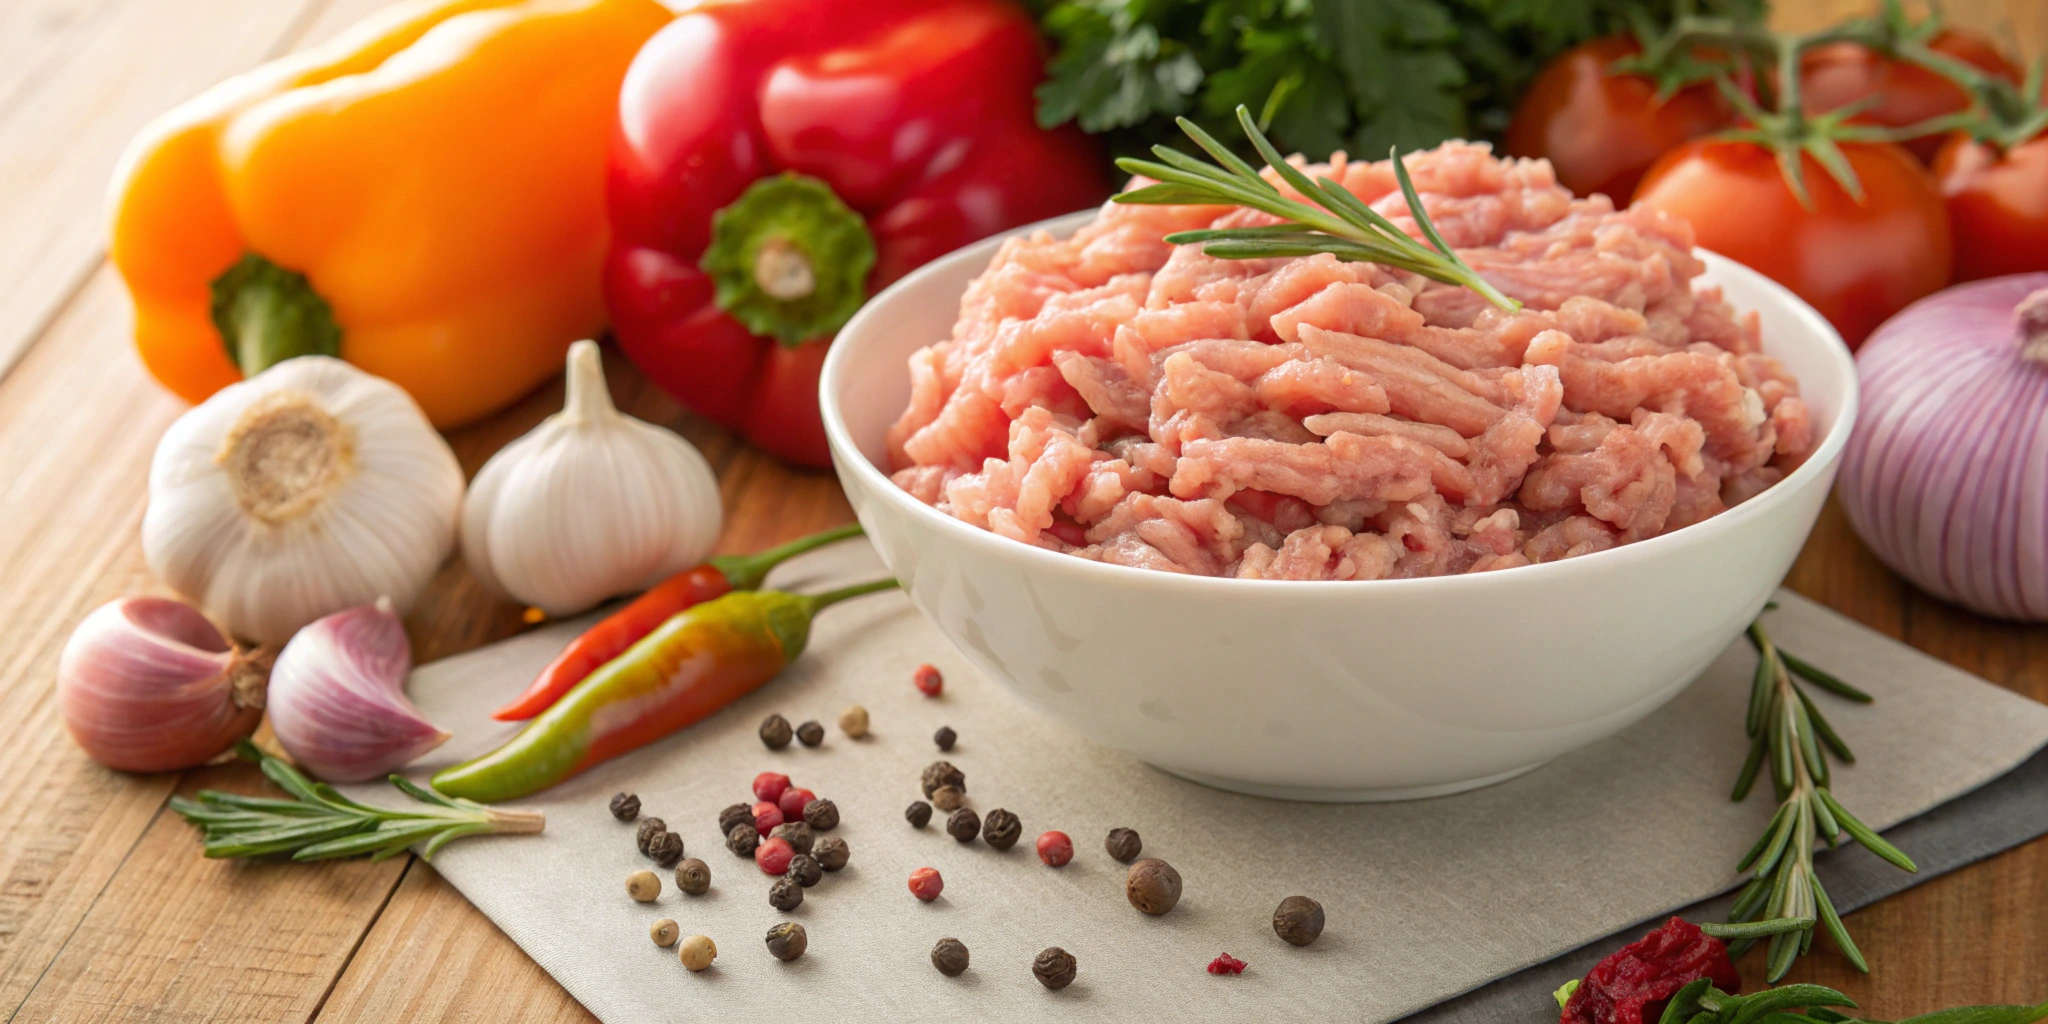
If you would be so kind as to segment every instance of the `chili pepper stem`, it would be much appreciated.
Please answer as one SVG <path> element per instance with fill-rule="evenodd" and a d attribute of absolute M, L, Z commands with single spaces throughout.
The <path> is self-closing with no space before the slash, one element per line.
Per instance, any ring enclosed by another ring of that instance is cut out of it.
<path fill-rule="evenodd" d="M 893 577 L 845 587 L 815 595 L 809 595 L 805 598 L 809 604 L 809 611 L 813 614 L 826 607 L 847 599 L 871 593 L 898 588 L 901 584 Z"/>
<path fill-rule="evenodd" d="M 725 576 L 735 590 L 758 589 L 769 572 L 783 561 L 831 543 L 861 535 L 863 531 L 861 525 L 856 522 L 807 536 L 749 555 L 726 555 L 709 559 L 709 563 Z"/>

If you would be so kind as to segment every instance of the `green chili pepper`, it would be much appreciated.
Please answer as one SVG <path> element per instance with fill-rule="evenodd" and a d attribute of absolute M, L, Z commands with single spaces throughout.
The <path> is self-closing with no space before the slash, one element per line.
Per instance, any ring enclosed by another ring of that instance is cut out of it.
<path fill-rule="evenodd" d="M 595 765 L 662 738 L 707 717 L 776 676 L 804 650 L 815 613 L 837 601 L 898 586 L 891 578 L 809 596 L 777 591 L 737 591 L 678 613 L 622 654 L 597 669 L 499 749 L 436 774 L 432 786 L 448 796 L 488 803 L 519 798 L 552 786 Z"/>

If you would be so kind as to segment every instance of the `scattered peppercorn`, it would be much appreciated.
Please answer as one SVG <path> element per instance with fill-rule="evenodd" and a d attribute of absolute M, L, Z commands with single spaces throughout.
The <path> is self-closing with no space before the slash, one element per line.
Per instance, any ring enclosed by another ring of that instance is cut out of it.
<path fill-rule="evenodd" d="M 790 724 L 783 716 L 778 713 L 769 715 L 762 723 L 759 729 L 760 738 L 770 750 L 779 750 L 785 748 L 790 742 L 792 732 Z"/>
<path fill-rule="evenodd" d="M 1305 896 L 1290 896 L 1280 903 L 1273 915 L 1273 929 L 1280 938 L 1294 946 L 1306 946 L 1316 941 L 1323 930 L 1325 922 L 1324 910 L 1318 902 Z"/>
<path fill-rule="evenodd" d="M 802 924 L 794 922 L 782 922 L 771 927 L 766 934 L 766 943 L 769 951 L 776 959 L 787 962 L 800 958 L 807 949 L 807 934 Z"/>
<path fill-rule="evenodd" d="M 751 828 L 753 819 L 751 805 L 744 803 L 737 803 L 727 807 L 719 813 L 719 830 L 721 835 L 729 834 L 735 826 L 744 824 Z"/>
<path fill-rule="evenodd" d="M 679 890 L 688 895 L 695 896 L 705 894 L 710 886 L 710 873 L 708 865 L 700 859 L 690 858 L 683 861 L 676 866 L 674 873 L 675 882 Z"/>
<path fill-rule="evenodd" d="M 957 733 L 949 726 L 942 726 L 935 732 L 933 737 L 935 744 L 941 751 L 950 752 L 955 746 L 957 739 Z"/>
<path fill-rule="evenodd" d="M 823 742 L 825 735 L 824 727 L 815 720 L 808 720 L 797 727 L 796 732 L 797 738 L 804 746 L 814 748 L 818 746 Z"/>
<path fill-rule="evenodd" d="M 771 802 L 764 801 L 752 805 L 753 824 L 759 834 L 765 837 L 777 826 L 781 825 L 787 820 L 777 805 Z"/>
<path fill-rule="evenodd" d="M 983 824 L 983 839 L 991 847 L 1000 851 L 1009 849 L 1017 842 L 1021 834 L 1021 822 L 1015 814 L 1004 809 L 998 808 L 990 811 Z"/>
<path fill-rule="evenodd" d="M 869 712 L 862 706 L 857 704 L 848 707 L 839 715 L 838 722 L 839 728 L 850 738 L 858 739 L 866 736 L 869 731 Z"/>
<path fill-rule="evenodd" d="M 640 799 L 632 793 L 620 792 L 611 799 L 609 807 L 611 813 L 619 822 L 631 821 L 638 817 L 641 807 Z"/>
<path fill-rule="evenodd" d="M 804 807 L 811 801 L 817 798 L 815 793 L 807 789 L 792 787 L 783 792 L 777 801 L 778 807 L 782 812 L 784 820 L 793 822 L 801 819 Z"/>
<path fill-rule="evenodd" d="M 943 677 L 937 668 L 929 664 L 920 664 L 914 672 L 913 681 L 917 689 L 927 697 L 938 697 L 943 689 Z"/>
<path fill-rule="evenodd" d="M 802 887 L 807 888 L 817 885 L 822 878 L 822 866 L 816 859 L 807 854 L 799 853 L 790 859 L 786 875 L 797 882 Z"/>
<path fill-rule="evenodd" d="M 955 786 L 945 785 L 937 788 L 931 795 L 933 805 L 940 811 L 951 812 L 959 809 L 965 804 L 965 797 L 963 791 Z"/>
<path fill-rule="evenodd" d="M 773 837 L 761 842 L 754 851 L 754 858 L 757 865 L 764 873 L 772 875 L 781 875 L 786 872 L 789 862 L 796 855 L 792 846 L 785 838 Z"/>
<path fill-rule="evenodd" d="M 1182 880 L 1178 872 L 1163 860 L 1147 858 L 1132 865 L 1127 875 L 1126 894 L 1131 905 L 1145 914 L 1157 916 L 1169 912 L 1178 902 L 1182 889 Z"/>
<path fill-rule="evenodd" d="M 909 889 L 919 901 L 929 902 L 935 900 L 943 889 L 943 880 L 938 871 L 930 867 L 922 867 L 912 872 L 909 878 Z"/>
<path fill-rule="evenodd" d="M 626 892 L 636 902 L 652 902 L 658 898 L 661 886 L 659 878 L 654 872 L 642 869 L 631 873 L 626 880 Z"/>
<path fill-rule="evenodd" d="M 980 818 L 972 809 L 962 807 L 952 812 L 947 819 L 946 826 L 947 833 L 961 843 L 969 843 L 975 839 L 981 828 Z"/>
<path fill-rule="evenodd" d="M 773 772 L 763 772 L 756 776 L 751 787 L 757 801 L 779 804 L 779 798 L 792 784 L 789 775 Z"/>
<path fill-rule="evenodd" d="M 948 977 L 956 977 L 968 970 L 970 957 L 967 947 L 958 938 L 946 937 L 938 941 L 931 953 L 931 960 L 934 966 L 939 972 Z"/>
<path fill-rule="evenodd" d="M 850 850 L 845 840 L 834 837 L 826 837 L 818 840 L 811 855 L 825 871 L 837 871 L 846 866 L 850 856 Z"/>
<path fill-rule="evenodd" d="M 650 927 L 650 937 L 656 945 L 664 948 L 674 945 L 679 937 L 679 927 L 673 919 L 662 919 L 653 923 Z"/>
<path fill-rule="evenodd" d="M 740 857 L 751 856 L 755 851 L 762 837 L 750 822 L 734 826 L 727 834 L 726 845 L 731 852 Z"/>
<path fill-rule="evenodd" d="M 835 803 L 829 799 L 819 798 L 807 802 L 802 809 L 801 817 L 812 829 L 820 831 L 832 830 L 839 822 L 839 813 Z"/>
<path fill-rule="evenodd" d="M 700 972 L 710 967 L 717 954 L 715 943 L 704 935 L 694 935 L 683 940 L 679 952 L 679 957 L 684 967 L 693 972 Z"/>
<path fill-rule="evenodd" d="M 1242 974 L 1247 965 L 1244 961 L 1234 958 L 1225 951 L 1208 964 L 1206 968 L 1207 972 L 1213 975 L 1238 975 Z"/>
<path fill-rule="evenodd" d="M 792 911 L 802 903 L 804 897 L 803 888 L 796 880 L 786 876 L 776 880 L 771 886 L 768 896 L 768 900 L 772 907 L 780 911 L 787 912 Z"/>
<path fill-rule="evenodd" d="M 1038 954 L 1032 965 L 1032 974 L 1049 990 L 1060 990 L 1072 983 L 1077 973 L 1077 962 L 1073 955 L 1058 947 L 1049 947 Z"/>
<path fill-rule="evenodd" d="M 949 762 L 941 760 L 934 762 L 923 770 L 921 778 L 922 791 L 928 800 L 940 786 L 951 785 L 965 793 L 964 773 Z"/>
<path fill-rule="evenodd" d="M 675 865 L 684 855 L 684 842 L 678 834 L 673 832 L 666 832 L 649 842 L 648 856 L 662 866 L 667 867 Z"/>
<path fill-rule="evenodd" d="M 647 854 L 652 840 L 667 831 L 664 821 L 657 817 L 650 816 L 640 820 L 636 830 L 636 845 L 641 854 Z"/>
<path fill-rule="evenodd" d="M 1105 843 L 1106 850 L 1113 859 L 1122 863 L 1129 863 L 1137 858 L 1142 848 L 1142 842 L 1138 832 L 1128 828 L 1114 828 L 1108 833 Z"/>
<path fill-rule="evenodd" d="M 1071 838 L 1062 831 L 1049 831 L 1040 835 L 1036 842 L 1036 851 L 1042 862 L 1053 867 L 1063 866 L 1071 861 L 1074 850 Z"/>
<path fill-rule="evenodd" d="M 922 829 L 928 824 L 932 816 L 933 810 L 932 805 L 924 801 L 914 801 L 906 808 L 905 817 L 912 827 Z"/>
<path fill-rule="evenodd" d="M 769 839 L 779 838 L 785 840 L 797 854 L 808 854 L 814 846 L 815 838 L 813 831 L 806 823 L 799 821 L 791 821 L 778 826 L 770 832 Z"/>

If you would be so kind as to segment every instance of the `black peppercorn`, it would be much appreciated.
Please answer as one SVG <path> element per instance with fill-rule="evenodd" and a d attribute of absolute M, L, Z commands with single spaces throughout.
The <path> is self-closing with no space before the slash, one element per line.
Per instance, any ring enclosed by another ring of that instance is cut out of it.
<path fill-rule="evenodd" d="M 807 935 L 803 926 L 795 922 L 783 922 L 769 928 L 766 937 L 766 943 L 771 955 L 782 961 L 792 961 L 802 956 L 807 948 Z"/>
<path fill-rule="evenodd" d="M 760 738 L 769 749 L 779 750 L 787 746 L 791 740 L 792 730 L 789 721 L 778 713 L 769 715 L 762 723 L 759 729 Z"/>
<path fill-rule="evenodd" d="M 786 875 L 774 881 L 769 891 L 769 902 L 775 909 L 786 912 L 793 910 L 802 903 L 804 894 L 802 886 L 795 880 Z"/>
<path fill-rule="evenodd" d="M 933 739 L 936 745 L 942 751 L 949 752 L 954 748 L 957 738 L 957 733 L 950 726 L 943 726 L 935 732 Z"/>
<path fill-rule="evenodd" d="M 656 837 L 667 831 L 664 821 L 657 817 L 649 816 L 640 820 L 636 830 L 636 845 L 641 854 L 647 854 L 651 843 Z"/>
<path fill-rule="evenodd" d="M 946 826 L 947 833 L 961 843 L 971 843 L 980 832 L 981 824 L 979 816 L 971 808 L 961 808 L 952 812 L 947 819 Z"/>
<path fill-rule="evenodd" d="M 845 840 L 834 837 L 827 837 L 818 839 L 810 856 L 815 859 L 824 871 L 838 871 L 847 864 L 850 856 L 850 850 Z"/>
<path fill-rule="evenodd" d="M 825 737 L 824 727 L 817 720 L 808 720 L 796 727 L 796 735 L 799 741 L 806 747 L 817 747 L 822 743 Z"/>
<path fill-rule="evenodd" d="M 750 857 L 759 844 L 760 836 L 755 826 L 750 823 L 733 827 L 727 832 L 726 847 L 737 856 Z"/>
<path fill-rule="evenodd" d="M 1109 855 L 1115 860 L 1122 863 L 1129 863 L 1137 858 L 1142 848 L 1142 842 L 1138 833 L 1130 828 L 1114 828 L 1108 833 L 1105 843 L 1105 847 Z"/>
<path fill-rule="evenodd" d="M 632 821 L 638 816 L 641 806 L 639 799 L 636 795 L 625 792 L 619 792 L 611 799 L 609 807 L 612 815 L 620 821 Z"/>
<path fill-rule="evenodd" d="M 790 861 L 786 869 L 786 876 L 795 880 L 801 887 L 808 888 L 814 886 L 822 879 L 822 867 L 819 861 L 806 854 L 796 854 Z"/>
<path fill-rule="evenodd" d="M 964 773 L 948 761 L 936 761 L 923 770 L 921 779 L 922 791 L 928 800 L 940 786 L 951 785 L 965 793 Z"/>
<path fill-rule="evenodd" d="M 700 859 L 692 858 L 681 861 L 676 867 L 674 874 L 676 884 L 679 890 L 688 895 L 702 895 L 709 890 L 710 882 L 710 873 L 708 865 Z"/>
<path fill-rule="evenodd" d="M 912 802 L 906 809 L 905 818 L 914 828 L 924 828 L 930 821 L 933 811 L 931 804 L 921 800 Z"/>
<path fill-rule="evenodd" d="M 788 842 L 797 854 L 808 854 L 812 849 L 816 838 L 809 824 L 799 821 L 777 825 L 769 832 L 769 838 L 781 838 Z"/>
<path fill-rule="evenodd" d="M 682 859 L 684 852 L 684 843 L 680 836 L 673 832 L 664 831 L 661 835 L 651 840 L 646 855 L 664 867 L 672 866 Z"/>
<path fill-rule="evenodd" d="M 1021 822 L 1015 814 L 999 807 L 989 812 L 983 825 L 983 838 L 989 846 L 997 850 L 1007 850 L 1017 842 L 1021 834 Z"/>
<path fill-rule="evenodd" d="M 1073 955 L 1058 947 L 1049 947 L 1037 955 L 1032 964 L 1032 974 L 1049 990 L 1063 989 L 1073 982 L 1077 973 L 1077 962 Z"/>
<path fill-rule="evenodd" d="M 1133 907 L 1148 915 L 1162 915 L 1172 910 L 1181 896 L 1182 880 L 1178 872 L 1163 860 L 1147 858 L 1132 865 L 1127 875 L 1126 888 L 1127 898 Z"/>
<path fill-rule="evenodd" d="M 802 812 L 803 821 L 814 830 L 823 831 L 836 827 L 840 819 L 839 813 L 835 803 L 828 798 L 817 798 L 806 803 Z"/>
<path fill-rule="evenodd" d="M 1325 918 L 1323 909 L 1317 901 L 1304 896 L 1290 896 L 1280 903 L 1273 916 L 1273 927 L 1276 934 L 1285 941 L 1295 946 L 1306 946 L 1316 941 L 1324 928 Z"/>
<path fill-rule="evenodd" d="M 931 960 L 934 966 L 939 972 L 948 977 L 957 977 L 968 969 L 970 957 L 967 947 L 958 938 L 946 937 L 938 941 L 931 953 Z"/>
<path fill-rule="evenodd" d="M 750 805 L 743 803 L 737 803 L 724 808 L 719 815 L 719 834 L 724 835 L 729 834 L 734 827 L 743 824 L 751 826 L 754 820 Z"/>

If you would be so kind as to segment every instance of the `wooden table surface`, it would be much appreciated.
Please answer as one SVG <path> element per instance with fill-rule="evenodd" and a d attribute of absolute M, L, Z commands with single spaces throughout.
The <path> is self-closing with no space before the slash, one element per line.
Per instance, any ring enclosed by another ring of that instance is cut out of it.
<path fill-rule="evenodd" d="M 0 888 L 0 1009 L 13 1021 L 586 1021 L 590 1015 L 428 867 L 414 858 L 305 865 L 220 863 L 199 858 L 193 830 L 164 807 L 167 797 L 207 787 L 256 791 L 261 779 L 244 765 L 149 777 L 115 774 L 88 760 L 64 733 L 54 709 L 52 675 L 63 639 L 92 607 L 155 586 L 137 543 L 147 465 L 158 436 L 185 407 L 148 379 L 130 349 L 128 303 L 102 256 L 102 191 L 120 147 L 148 118 L 227 75 L 331 35 L 388 0 L 8 0 L 0 5 L 0 518 Z M 1839 986 L 1881 1019 L 1948 1005 L 2048 1000 L 2048 838 L 1913 889 L 1849 920 L 1876 973 L 1859 977 L 1829 948 L 1807 959 L 1793 977 Z M 2048 700 L 2048 631 L 1985 622 L 1918 595 L 1875 562 L 1830 508 L 1791 576 L 1791 585 L 1864 623 L 2036 699 Z M 722 550 L 745 551 L 851 518 L 831 476 L 788 469 L 694 419 L 614 359 L 612 385 L 623 409 L 683 431 L 719 470 L 729 515 Z M 519 610 L 489 600 L 456 564 L 442 571 L 407 623 L 419 661 L 434 660 L 519 631 Z M 2048 5 L 2038 0 L 1949 0 L 1950 14 L 2040 54 L 2048 48 Z M 467 471 L 560 404 L 558 384 L 451 439 Z M 1780 0 L 1780 22 L 1804 28 L 1861 6 L 1857 0 Z"/>

